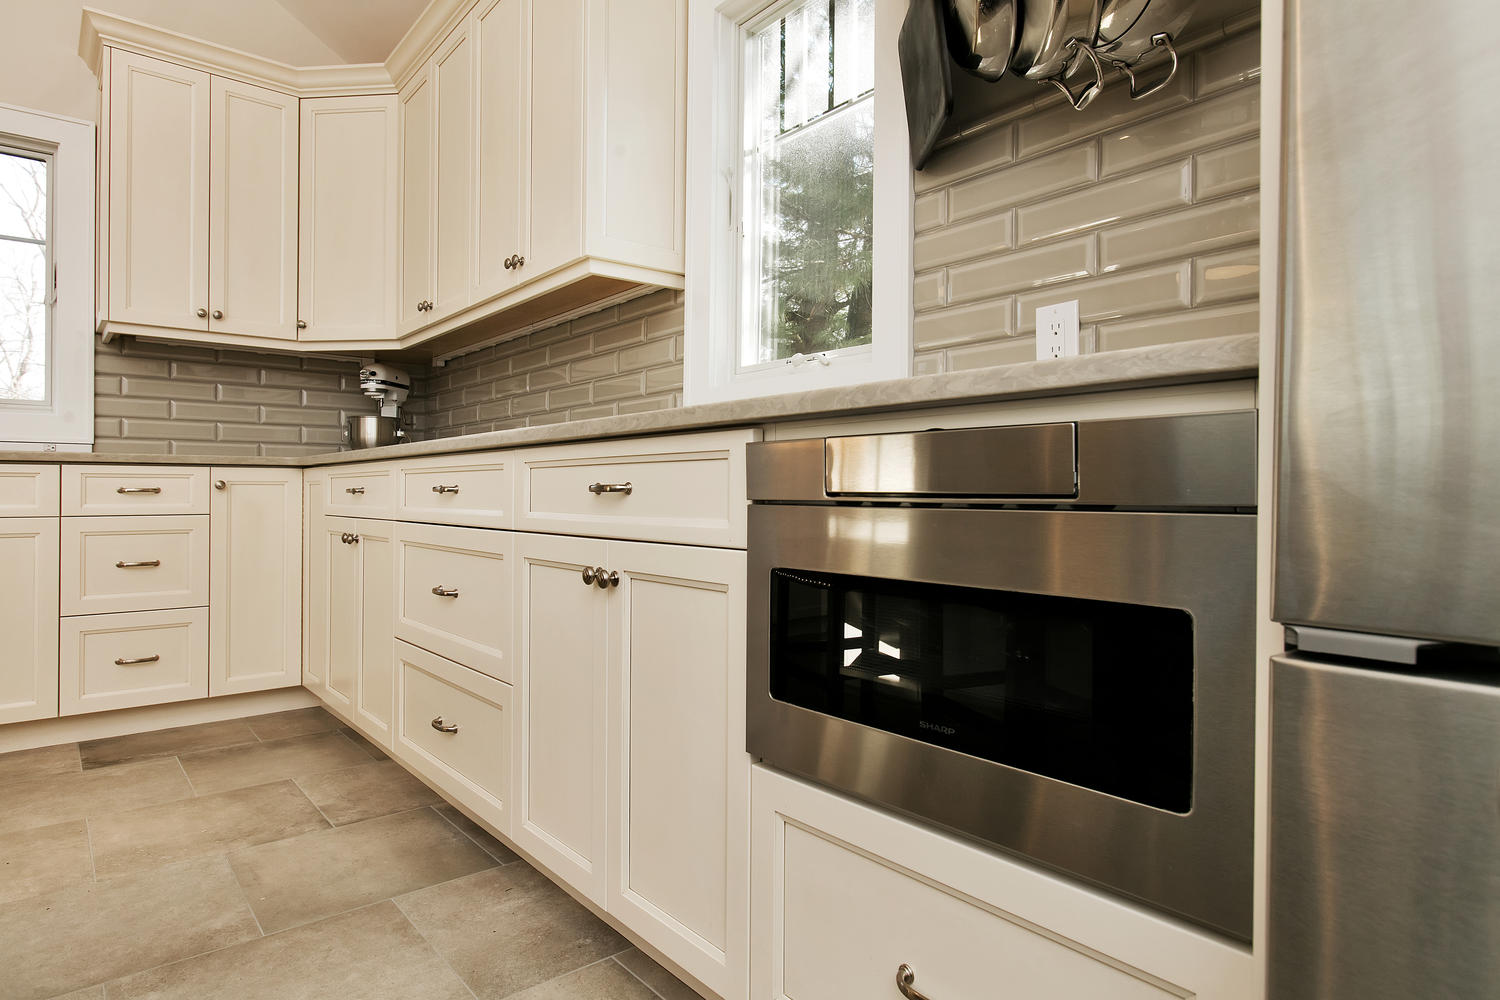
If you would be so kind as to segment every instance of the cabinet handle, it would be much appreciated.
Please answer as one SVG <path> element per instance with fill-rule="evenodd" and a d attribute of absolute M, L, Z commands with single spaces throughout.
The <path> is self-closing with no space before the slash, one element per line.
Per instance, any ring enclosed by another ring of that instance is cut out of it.
<path fill-rule="evenodd" d="M 928 1000 L 927 996 L 914 987 L 915 971 L 908 965 L 903 963 L 897 970 L 896 983 L 899 991 L 906 1000 Z"/>
<path fill-rule="evenodd" d="M 459 733 L 459 724 L 444 724 L 442 716 L 440 715 L 431 720 L 431 725 L 434 730 L 444 733 L 451 734 Z"/>
<path fill-rule="evenodd" d="M 619 586 L 620 578 L 618 571 L 610 571 L 608 575 L 607 582 L 609 587 L 616 588 Z"/>
<path fill-rule="evenodd" d="M 518 269 L 523 266 L 525 262 L 525 258 L 519 255 L 512 255 L 503 262 L 503 266 L 508 270 L 513 269 Z"/>
<path fill-rule="evenodd" d="M 221 479 L 214 482 L 214 488 L 219 491 L 223 491 L 227 489 L 227 482 Z"/>
<path fill-rule="evenodd" d="M 117 494 L 126 495 L 148 494 L 153 495 L 161 494 L 162 490 L 160 487 L 123 487 L 117 487 Z"/>
<path fill-rule="evenodd" d="M 525 263 L 525 257 L 517 255 L 513 258 L 514 262 L 513 266 L 517 269 L 521 268 Z"/>
<path fill-rule="evenodd" d="M 597 495 L 617 493 L 627 495 L 631 495 L 633 491 L 633 486 L 631 482 L 627 482 L 620 484 L 594 483 L 588 487 L 588 491 L 593 494 Z"/>
<path fill-rule="evenodd" d="M 602 567 L 596 567 L 594 570 L 594 583 L 601 590 L 606 589 L 611 585 L 607 571 Z M 616 586 L 618 578 L 616 573 Z"/>
<path fill-rule="evenodd" d="M 357 534 L 345 532 L 346 533 L 341 533 L 341 541 L 346 544 L 357 544 L 359 541 L 359 537 Z"/>
<path fill-rule="evenodd" d="M 307 321 L 299 319 L 296 324 L 297 329 L 307 329 L 308 325 Z"/>
<path fill-rule="evenodd" d="M 457 598 L 459 595 L 459 590 L 452 588 L 445 588 L 440 585 L 431 588 L 431 593 L 435 596 L 446 598 Z"/>
<path fill-rule="evenodd" d="M 450 486 L 442 485 L 434 485 L 431 489 L 433 493 L 441 495 L 444 494 L 456 494 L 460 492 L 460 487 L 457 485 Z"/>
<path fill-rule="evenodd" d="M 158 558 L 153 560 L 131 561 L 117 561 L 115 565 L 118 568 L 124 569 L 139 568 L 153 568 L 158 567 L 162 564 Z"/>
<path fill-rule="evenodd" d="M 221 320 L 225 317 L 221 310 L 216 309 L 211 312 L 212 318 L 216 320 Z"/>
<path fill-rule="evenodd" d="M 137 665 L 157 662 L 161 659 L 159 654 L 142 657 L 122 658 L 115 658 L 114 663 L 121 666 Z"/>
<path fill-rule="evenodd" d="M 200 308 L 196 310 L 196 316 L 199 318 L 207 318 L 208 314 L 208 310 L 205 308 Z"/>
<path fill-rule="evenodd" d="M 581 574 L 582 580 L 586 586 L 594 585 L 596 577 L 596 569 L 589 567 L 584 567 Z"/>
<path fill-rule="evenodd" d="M 345 492 L 350 495 L 362 495 L 366 493 L 366 488 L 362 486 L 356 487 L 349 487 L 345 489 Z"/>

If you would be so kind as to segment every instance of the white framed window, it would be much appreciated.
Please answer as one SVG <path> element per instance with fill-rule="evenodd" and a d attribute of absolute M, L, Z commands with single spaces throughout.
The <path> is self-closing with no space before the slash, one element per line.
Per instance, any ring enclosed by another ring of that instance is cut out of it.
<path fill-rule="evenodd" d="M 95 143 L 93 124 L 0 104 L 0 447 L 70 450 L 88 449 L 93 443 L 94 339 L 93 332 Z"/>
<path fill-rule="evenodd" d="M 690 0 L 685 401 L 692 404 L 908 376 L 911 370 L 912 184 L 896 41 L 907 4 L 899 0 Z"/>

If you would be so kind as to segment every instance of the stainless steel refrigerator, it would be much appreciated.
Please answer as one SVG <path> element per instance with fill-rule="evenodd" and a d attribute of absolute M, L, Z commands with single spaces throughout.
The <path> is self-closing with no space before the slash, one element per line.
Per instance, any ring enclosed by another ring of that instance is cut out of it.
<path fill-rule="evenodd" d="M 1287 9 L 1286 238 L 1278 439 L 1274 617 L 1287 626 L 1288 650 L 1272 666 L 1269 942 L 1269 1000 L 1500 997 L 1500 502 L 1500 60 L 1493 40 L 1494 0 L 1415 5 L 1386 0 L 1289 0 Z"/>

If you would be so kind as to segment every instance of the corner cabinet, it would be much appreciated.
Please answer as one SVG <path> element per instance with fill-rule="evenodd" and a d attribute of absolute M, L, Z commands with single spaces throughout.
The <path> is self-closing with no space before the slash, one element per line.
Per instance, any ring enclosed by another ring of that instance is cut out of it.
<path fill-rule="evenodd" d="M 311 519 L 306 594 L 309 639 L 304 683 L 332 709 L 383 746 L 391 747 L 395 704 L 394 623 L 395 583 L 393 522 L 322 515 Z"/>
<path fill-rule="evenodd" d="M 109 134 L 100 141 L 107 152 L 101 186 L 107 232 L 101 270 L 103 323 L 124 324 L 120 332 L 154 333 L 158 327 L 272 341 L 296 339 L 299 98 L 120 49 L 107 52 L 108 80 L 101 117 Z"/>

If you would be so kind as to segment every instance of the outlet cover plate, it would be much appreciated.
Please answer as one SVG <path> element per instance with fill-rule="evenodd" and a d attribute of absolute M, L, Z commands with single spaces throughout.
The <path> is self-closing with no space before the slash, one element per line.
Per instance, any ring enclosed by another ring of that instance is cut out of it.
<path fill-rule="evenodd" d="M 1036 313 L 1036 360 L 1051 360 L 1059 358 L 1077 356 L 1080 352 L 1079 315 L 1079 303 L 1076 299 L 1037 308 Z"/>

